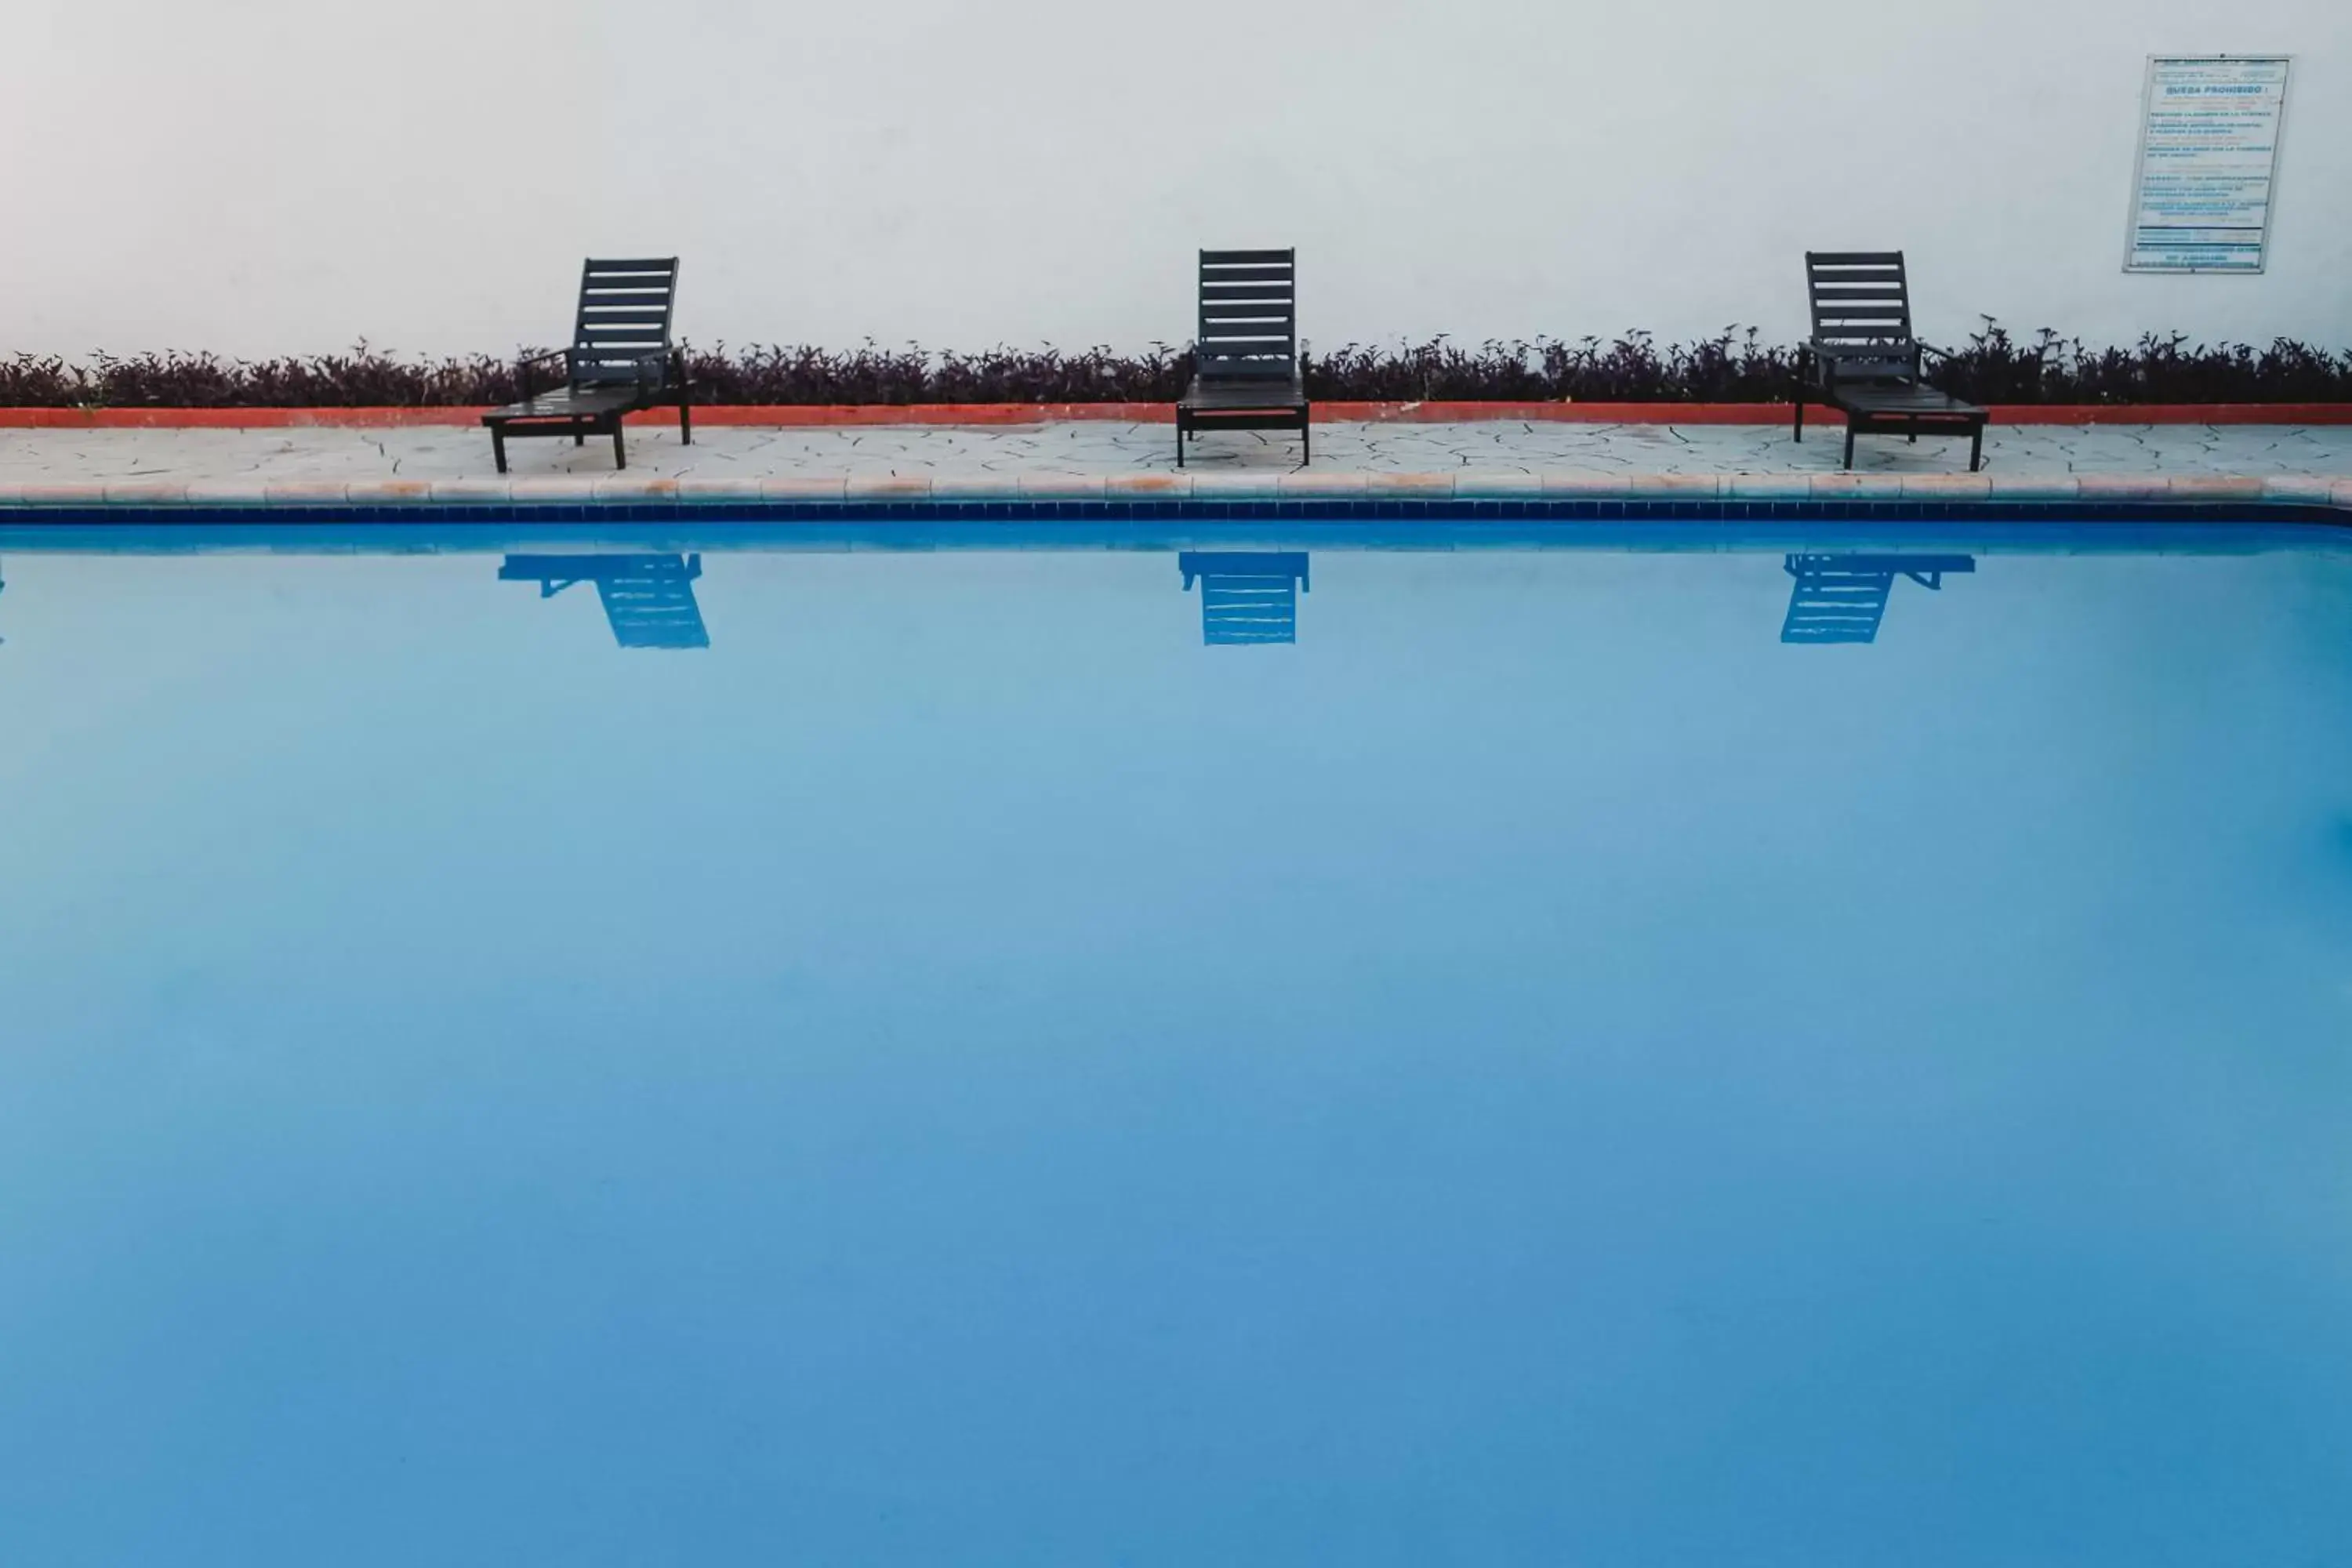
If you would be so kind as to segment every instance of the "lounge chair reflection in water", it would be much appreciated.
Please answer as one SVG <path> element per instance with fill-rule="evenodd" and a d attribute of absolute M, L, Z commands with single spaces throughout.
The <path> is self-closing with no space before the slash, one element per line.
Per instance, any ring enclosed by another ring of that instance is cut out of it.
<path fill-rule="evenodd" d="M 589 554 L 572 555 L 508 555 L 499 571 L 499 581 L 538 582 L 541 598 L 551 597 L 579 582 L 593 582 L 616 643 L 623 648 L 705 648 L 710 644 L 691 584 L 701 574 L 699 554 Z"/>
<path fill-rule="evenodd" d="M 1783 643 L 1807 645 L 1870 644 L 1875 641 L 1896 577 L 1905 577 L 1932 591 L 1940 591 L 1944 575 L 1974 573 L 1975 562 L 1970 556 L 1788 554 L 1783 568 L 1795 581 L 1780 639 Z"/>
<path fill-rule="evenodd" d="M 1203 645 L 1226 646 L 1297 643 L 1297 593 L 1309 588 L 1307 554 L 1298 552 L 1184 552 L 1178 557 L 1185 592 L 1191 592 L 1197 578 L 1201 587 Z"/>

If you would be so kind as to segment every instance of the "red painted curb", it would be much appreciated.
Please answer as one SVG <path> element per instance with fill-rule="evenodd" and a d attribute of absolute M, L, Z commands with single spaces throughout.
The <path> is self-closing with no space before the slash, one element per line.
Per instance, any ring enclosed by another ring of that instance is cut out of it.
<path fill-rule="evenodd" d="M 1770 404 L 1421 402 L 1332 402 L 1315 405 L 1317 422 L 1416 423 L 1528 422 L 1697 426 L 1786 424 L 1791 419 L 1790 405 Z M 769 427 L 881 426 L 996 426 L 1081 421 L 1172 424 L 1172 405 L 1147 403 L 1034 405 L 706 405 L 693 410 L 698 425 Z M 460 426 L 478 425 L 483 407 L 275 408 L 0 408 L 0 428 L 254 428 Z M 1991 421 L 2003 425 L 2212 425 L 2352 426 L 2352 403 L 2107 405 L 1992 405 Z M 629 416 L 632 424 L 675 425 L 672 411 L 652 410 Z M 1832 426 L 1842 421 L 1833 411 L 1808 407 L 1808 423 Z"/>

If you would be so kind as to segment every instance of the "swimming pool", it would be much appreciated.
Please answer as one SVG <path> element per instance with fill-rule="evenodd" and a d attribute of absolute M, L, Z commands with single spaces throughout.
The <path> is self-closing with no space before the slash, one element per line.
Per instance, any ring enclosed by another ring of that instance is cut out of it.
<path fill-rule="evenodd" d="M 230 553 L 202 535 L 11 535 L 0 562 L 0 1515 L 23 1563 L 2279 1563 L 2340 1560 L 2352 1532 L 2352 550 L 2326 530 L 1797 525 L 1495 534 L 1286 526 L 1072 538 L 879 531 L 816 548 L 690 523 L 629 533 L 326 531 Z"/>

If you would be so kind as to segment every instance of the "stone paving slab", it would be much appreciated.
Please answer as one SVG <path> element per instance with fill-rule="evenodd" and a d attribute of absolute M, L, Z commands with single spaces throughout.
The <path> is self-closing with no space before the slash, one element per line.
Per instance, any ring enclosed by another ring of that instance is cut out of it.
<path fill-rule="evenodd" d="M 1175 472 L 1173 431 L 1168 426 L 1087 421 L 1024 426 L 709 427 L 682 447 L 675 431 L 649 426 L 629 433 L 630 474 L 673 479 L 1095 475 Z M 486 433 L 471 426 L 389 428 L 16 430 L 0 432 L 0 483 L 333 479 L 349 482 L 496 479 Z M 1795 444 L 1785 426 L 1538 424 L 1511 421 L 1471 424 L 1334 424 L 1317 426 L 1312 472 L 1441 472 L 1464 469 L 1583 474 L 1812 474 L 1839 472 L 1843 434 L 1832 428 Z M 2299 474 L 2352 478 L 2352 426 L 2011 426 L 1987 432 L 1986 472 L 2038 475 Z M 1201 437 L 1188 461 L 1190 472 L 1283 473 L 1299 468 L 1296 437 L 1235 432 Z M 1965 442 L 1869 437 L 1858 445 L 1856 472 L 1900 475 L 1965 473 Z M 609 443 L 528 440 L 510 444 L 511 478 L 612 475 Z"/>
<path fill-rule="evenodd" d="M 0 504 L 320 504 L 325 502 L 842 500 L 1341 499 L 1364 496 L 1822 498 L 2266 499 L 2352 504 L 2352 426 L 1997 426 L 1988 433 L 1984 474 L 1968 475 L 1964 442 L 1865 438 L 1852 478 L 1840 471 L 1843 432 L 1833 428 L 1795 444 L 1786 427 L 1539 423 L 1318 425 L 1312 467 L 1300 468 L 1296 437 L 1243 433 L 1203 437 L 1180 473 L 1169 425 L 1084 421 L 1024 426 L 709 427 L 689 447 L 659 426 L 631 430 L 629 470 L 614 472 L 608 442 L 515 441 L 509 477 L 494 473 L 487 435 L 477 427 L 37 430 L 0 431 Z"/>

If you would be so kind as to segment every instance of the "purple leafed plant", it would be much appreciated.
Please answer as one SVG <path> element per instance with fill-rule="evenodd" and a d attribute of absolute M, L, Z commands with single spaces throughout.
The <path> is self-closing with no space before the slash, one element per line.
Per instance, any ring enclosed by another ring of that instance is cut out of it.
<path fill-rule="evenodd" d="M 1796 349 L 1763 342 L 1756 330 L 1729 329 L 1714 338 L 1661 347 L 1647 331 L 1601 338 L 1490 341 L 1468 349 L 1444 339 L 1388 347 L 1354 344 L 1307 357 L 1307 391 L 1320 400 L 1691 403 L 1783 402 L 1791 389 Z M 969 353 L 867 344 L 844 352 L 811 346 L 683 347 L 697 401 L 715 405 L 1068 404 L 1171 401 L 1189 373 L 1187 354 L 1159 343 L 1139 353 L 1000 347 Z M 486 405 L 517 396 L 515 359 L 482 354 L 434 359 L 383 353 L 362 342 L 347 353 L 245 361 L 200 353 L 95 353 L 87 363 L 27 353 L 0 359 L 0 407 L 324 407 Z M 1947 359 L 1930 361 L 1930 376 L 1957 395 L 1983 403 L 2104 405 L 2352 402 L 2352 356 L 2281 338 L 2264 350 L 2242 343 L 2193 344 L 2184 334 L 2146 335 L 2135 347 L 2094 349 L 2047 329 L 2023 343 L 1990 318 Z"/>

